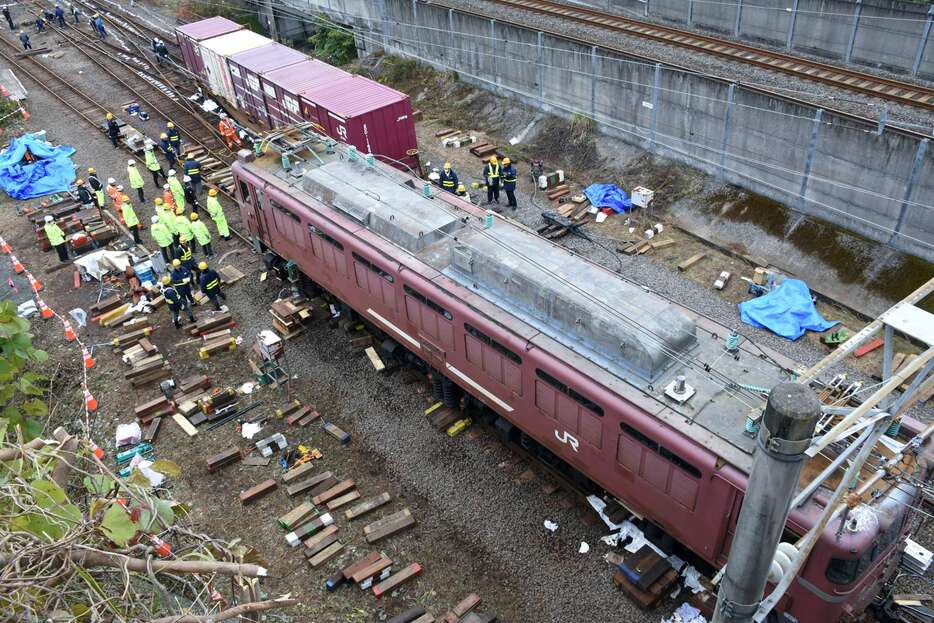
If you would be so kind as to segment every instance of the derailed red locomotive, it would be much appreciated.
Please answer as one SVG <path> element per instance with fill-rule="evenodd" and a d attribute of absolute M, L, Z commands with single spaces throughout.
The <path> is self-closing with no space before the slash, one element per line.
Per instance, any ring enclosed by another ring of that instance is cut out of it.
<path fill-rule="evenodd" d="M 764 404 L 762 389 L 790 378 L 794 364 L 690 310 L 638 286 L 511 221 L 489 213 L 351 148 L 306 135 L 288 147 L 288 171 L 275 147 L 259 158 L 245 151 L 233 168 L 243 223 L 272 264 L 297 266 L 302 287 L 326 290 L 383 339 L 386 352 L 428 370 L 441 398 L 453 405 L 462 391 L 470 408 L 481 411 L 505 438 L 521 444 L 583 483 L 620 501 L 654 543 L 689 560 L 710 574 L 726 563 L 756 443 L 744 428 L 750 407 Z M 856 529 L 833 520 L 769 620 L 814 623 L 857 620 L 897 569 L 911 507 L 921 495 L 917 486 L 880 481 L 865 493 L 864 507 L 875 518 Z M 814 526 L 827 501 L 831 478 L 792 509 L 783 540 L 793 542 Z M 879 459 L 899 459 L 907 470 L 915 468 L 919 428 L 905 425 L 898 439 L 887 439 Z M 832 447 L 807 463 L 801 485 L 823 472 L 839 449 Z"/>

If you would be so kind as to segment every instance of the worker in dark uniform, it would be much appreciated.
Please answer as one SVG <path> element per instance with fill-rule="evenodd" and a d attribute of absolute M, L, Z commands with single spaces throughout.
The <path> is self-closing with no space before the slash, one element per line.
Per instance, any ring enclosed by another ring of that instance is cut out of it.
<path fill-rule="evenodd" d="M 179 131 L 175 127 L 173 122 L 169 121 L 166 126 L 166 134 L 169 141 L 173 148 L 177 158 L 182 153 L 181 146 L 181 139 Z"/>
<path fill-rule="evenodd" d="M 508 201 L 508 206 L 514 210 L 518 208 L 515 196 L 515 192 L 517 181 L 517 173 L 515 168 L 512 164 L 510 159 L 507 157 L 502 162 L 503 166 L 502 171 L 503 190 L 505 191 Z"/>
<path fill-rule="evenodd" d="M 44 28 L 45 20 L 41 16 L 36 18 L 35 22 L 36 32 L 38 34 L 44 32 Z"/>
<path fill-rule="evenodd" d="M 95 14 L 94 19 L 94 27 L 100 39 L 103 40 L 106 38 L 107 34 L 102 17 L 98 14 Z"/>
<path fill-rule="evenodd" d="M 182 297 L 193 304 L 194 301 L 191 290 L 191 272 L 183 263 L 181 259 L 177 258 L 172 261 L 173 267 L 170 273 L 172 286 L 177 290 Z M 191 258 L 189 248 L 188 255 L 188 262 Z M 182 254 L 185 254 L 183 249 Z"/>
<path fill-rule="evenodd" d="M 78 199 L 83 208 L 88 208 L 92 206 L 94 202 L 94 195 L 82 179 L 76 179 L 76 190 L 78 197 Z"/>
<path fill-rule="evenodd" d="M 221 290 L 221 282 L 220 275 L 205 262 L 201 262 L 198 267 L 201 272 L 199 283 L 202 293 L 205 294 L 212 303 L 217 311 L 221 311 L 221 306 L 218 299 L 222 299 L 226 302 L 226 296 Z"/>
<path fill-rule="evenodd" d="M 54 12 L 54 18 L 58 21 L 59 27 L 64 28 L 66 24 L 65 19 L 65 13 L 60 5 L 56 5 Z"/>
<path fill-rule="evenodd" d="M 201 208 L 200 204 L 198 202 L 198 198 L 193 183 L 192 178 L 187 175 L 183 175 L 183 191 L 186 204 L 190 204 L 191 209 L 196 212 Z"/>
<path fill-rule="evenodd" d="M 8 5 L 3 5 L 2 13 L 7 22 L 9 26 L 11 31 L 15 31 L 15 26 L 12 20 L 11 14 Z"/>
<path fill-rule="evenodd" d="M 64 233 L 56 223 L 52 215 L 47 215 L 44 220 L 44 230 L 52 248 L 56 250 L 60 262 L 64 262 L 68 260 L 68 252 L 66 243 Z"/>
<path fill-rule="evenodd" d="M 95 194 L 97 205 L 100 208 L 104 208 L 105 198 L 104 186 L 97 175 L 95 167 L 88 167 L 88 177 L 87 182 L 91 189 Z"/>
<path fill-rule="evenodd" d="M 493 155 L 483 170 L 483 177 L 487 187 L 487 204 L 494 203 L 499 204 L 499 193 L 501 178 L 501 167 L 496 156 Z"/>
<path fill-rule="evenodd" d="M 118 140 L 120 136 L 120 129 L 112 113 L 108 112 L 106 115 L 107 125 L 107 134 L 114 148 L 118 148 Z"/>
<path fill-rule="evenodd" d="M 175 169 L 177 158 L 177 153 L 167 133 L 162 133 L 160 136 L 160 146 L 168 162 L 169 169 Z"/>
<path fill-rule="evenodd" d="M 443 190 L 454 194 L 459 183 L 457 174 L 453 170 L 450 162 L 445 162 L 441 174 L 440 172 L 439 182 Z"/>
<path fill-rule="evenodd" d="M 193 153 L 187 153 L 183 167 L 184 175 L 191 178 L 191 183 L 194 189 L 196 195 L 200 195 L 202 191 L 202 178 L 200 164 L 194 157 Z"/>
<path fill-rule="evenodd" d="M 186 311 L 190 323 L 196 323 L 191 308 L 188 301 L 178 290 L 172 283 L 172 279 L 168 276 L 162 277 L 163 290 L 163 294 L 168 308 L 172 315 L 173 324 L 177 329 L 181 327 L 180 318 L 181 312 Z"/>
<path fill-rule="evenodd" d="M 69 2 L 72 16 L 73 16 L 74 24 L 77 25 L 80 23 L 80 11 L 75 4 Z"/>
<path fill-rule="evenodd" d="M 24 31 L 20 31 L 19 38 L 23 46 L 24 50 L 31 50 L 32 48 L 28 34 Z"/>

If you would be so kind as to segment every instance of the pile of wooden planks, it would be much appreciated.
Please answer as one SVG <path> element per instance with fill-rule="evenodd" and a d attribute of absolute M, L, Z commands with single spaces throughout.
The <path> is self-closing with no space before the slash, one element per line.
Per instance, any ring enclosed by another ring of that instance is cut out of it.
<path fill-rule="evenodd" d="M 627 255 L 640 255 L 650 251 L 664 248 L 675 245 L 676 241 L 671 239 L 661 240 L 655 238 L 651 239 L 642 239 L 637 241 L 617 250 Z"/>
<path fill-rule="evenodd" d="M 472 155 L 482 159 L 487 159 L 491 156 L 495 155 L 500 158 L 502 154 L 500 153 L 495 145 L 485 142 L 480 142 L 469 150 Z"/>
<path fill-rule="evenodd" d="M 290 339 L 302 333 L 304 329 L 304 325 L 312 320 L 315 314 L 309 301 L 305 299 L 294 301 L 287 299 L 277 299 L 271 306 L 269 311 L 273 319 L 272 323 L 277 332 L 285 339 Z"/>
<path fill-rule="evenodd" d="M 320 413 L 315 410 L 313 406 L 303 404 L 295 399 L 289 407 L 283 410 L 277 410 L 276 416 L 286 418 L 286 422 L 290 425 L 306 426 L 320 417 Z"/>
<path fill-rule="evenodd" d="M 425 415 L 430 425 L 438 431 L 445 431 L 452 425 L 463 417 L 458 411 L 445 406 L 440 402 L 434 404 L 425 411 Z"/>
<path fill-rule="evenodd" d="M 151 356 L 145 357 L 134 362 L 130 370 L 125 374 L 125 378 L 130 381 L 134 389 L 155 381 L 160 381 L 171 377 L 172 370 L 167 361 L 162 354 L 158 352 Z"/>
<path fill-rule="evenodd" d="M 194 326 L 189 329 L 190 336 L 200 336 L 236 326 L 229 312 L 211 312 L 210 315 L 198 319 Z"/>
<path fill-rule="evenodd" d="M 141 424 L 146 424 L 156 418 L 174 413 L 175 409 L 174 405 L 164 396 L 142 403 L 138 405 L 134 408 L 134 414 L 139 420 Z"/>
<path fill-rule="evenodd" d="M 202 334 L 202 345 L 199 349 L 199 358 L 203 360 L 209 358 L 214 355 L 236 350 L 237 346 L 237 340 L 230 332 L 229 328 L 218 331 Z"/>
<path fill-rule="evenodd" d="M 589 217 L 589 211 L 590 205 L 586 199 L 580 203 L 570 202 L 559 205 L 556 205 L 555 209 L 558 214 L 567 219 L 573 224 L 583 224 Z M 553 240 L 567 235 L 570 231 L 569 227 L 564 227 L 551 223 L 537 229 L 537 233 L 545 238 Z"/>

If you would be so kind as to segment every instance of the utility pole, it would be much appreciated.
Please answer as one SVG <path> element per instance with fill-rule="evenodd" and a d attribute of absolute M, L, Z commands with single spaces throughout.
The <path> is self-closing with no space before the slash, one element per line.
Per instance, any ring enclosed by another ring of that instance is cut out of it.
<path fill-rule="evenodd" d="M 268 29 L 270 38 L 275 41 L 279 41 L 278 33 L 273 0 L 264 0 L 264 6 Z"/>
<path fill-rule="evenodd" d="M 821 413 L 819 400 L 806 384 L 782 383 L 772 389 L 761 421 L 754 460 L 725 572 L 718 595 L 713 623 L 750 623 L 763 596 L 769 570 L 786 522 L 792 500 L 806 456 L 804 452 L 810 445 L 814 430 Z"/>

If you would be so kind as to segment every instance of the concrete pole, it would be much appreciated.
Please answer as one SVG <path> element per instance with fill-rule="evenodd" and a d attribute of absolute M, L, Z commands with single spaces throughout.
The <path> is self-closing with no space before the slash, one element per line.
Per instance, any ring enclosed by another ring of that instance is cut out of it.
<path fill-rule="evenodd" d="M 786 522 L 792 500 L 806 456 L 804 452 L 810 443 L 820 414 L 820 404 L 813 391 L 805 385 L 794 383 L 781 383 L 772 389 L 759 431 L 757 448 L 728 561 L 719 592 L 713 623 L 750 623 L 763 596 L 769 570 Z"/>
<path fill-rule="evenodd" d="M 274 5 L 272 0 L 264 0 L 264 7 L 269 30 L 269 35 L 272 40 L 277 41 L 279 40 Z"/>

